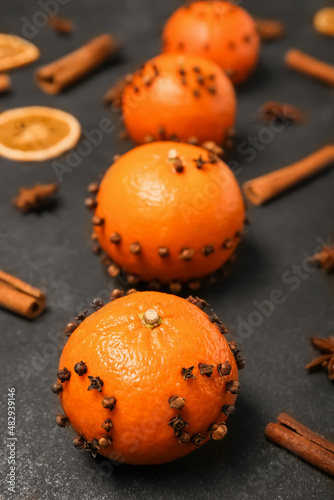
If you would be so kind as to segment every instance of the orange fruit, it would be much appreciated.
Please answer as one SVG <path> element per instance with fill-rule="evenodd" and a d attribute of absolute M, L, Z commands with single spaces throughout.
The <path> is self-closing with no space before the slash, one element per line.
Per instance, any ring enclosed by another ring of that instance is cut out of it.
<path fill-rule="evenodd" d="M 233 412 L 236 395 L 239 391 L 238 371 L 244 364 L 235 343 L 228 343 L 220 331 L 225 331 L 215 316 L 210 318 L 200 309 L 207 303 L 191 298 L 187 300 L 176 296 L 154 292 L 137 292 L 112 301 L 88 317 L 74 330 L 62 352 L 57 377 L 59 381 L 52 386 L 53 393 L 59 394 L 60 402 L 65 413 L 57 415 L 57 424 L 64 428 L 70 423 L 79 436 L 74 441 L 75 446 L 121 462 L 132 464 L 156 464 L 172 461 L 189 453 L 210 439 L 221 440 L 227 432 L 225 423 L 227 416 Z"/>
<path fill-rule="evenodd" d="M 178 9 L 168 20 L 163 31 L 163 52 L 170 53 L 193 54 L 199 56 L 206 57 L 220 66 L 228 75 L 235 84 L 241 83 L 248 78 L 257 64 L 259 56 L 260 41 L 254 20 L 245 9 L 225 1 L 198 1 Z"/>
<path fill-rule="evenodd" d="M 99 187 L 93 186 L 97 194 L 96 200 L 89 198 L 85 203 L 96 212 L 92 218 L 95 236 L 103 250 L 113 262 L 109 269 L 111 275 L 116 276 L 122 268 L 130 275 L 144 281 L 157 280 L 161 283 L 184 282 L 203 277 L 217 270 L 232 256 L 241 238 L 245 215 L 244 205 L 240 189 L 233 174 L 227 165 L 215 155 L 199 147 L 183 143 L 167 142 L 157 142 L 137 147 L 118 159 L 107 171 Z"/>
<path fill-rule="evenodd" d="M 140 144 L 154 140 L 176 140 L 187 141 L 193 137 L 200 143 L 209 140 L 219 143 L 223 142 L 234 124 L 236 108 L 236 100 L 234 90 L 229 80 L 220 68 L 213 62 L 203 58 L 189 55 L 165 54 L 156 57 L 149 61 L 138 71 L 133 76 L 132 81 L 127 83 L 123 93 L 122 102 L 124 122 L 129 135 L 136 143 Z"/>
<path fill-rule="evenodd" d="M 81 128 L 80 124 L 75 117 L 68 113 L 54 108 L 35 106 L 29 107 L 17 108 L 2 112 L 0 118 L 0 156 L 19 161 L 42 161 L 56 157 L 75 146 L 79 139 L 81 134 Z"/>

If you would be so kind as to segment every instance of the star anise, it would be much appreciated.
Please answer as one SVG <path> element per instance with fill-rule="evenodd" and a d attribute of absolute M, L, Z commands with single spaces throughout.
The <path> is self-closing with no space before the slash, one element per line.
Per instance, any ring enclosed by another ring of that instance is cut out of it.
<path fill-rule="evenodd" d="M 13 205 L 19 210 L 23 212 L 27 212 L 37 210 L 37 211 L 42 209 L 48 205 L 54 200 L 54 196 L 58 190 L 59 185 L 55 183 L 53 184 L 39 184 L 29 188 L 20 188 L 19 192 L 17 197 L 13 199 Z"/>
<path fill-rule="evenodd" d="M 311 362 L 304 367 L 309 370 L 320 367 L 327 369 L 328 375 L 329 380 L 334 381 L 334 336 L 330 336 L 329 338 L 321 338 L 311 337 L 311 344 L 321 355 Z"/>
<path fill-rule="evenodd" d="M 319 267 L 322 268 L 329 273 L 333 273 L 334 271 L 334 246 L 325 245 L 321 251 L 313 256 L 312 259 L 315 263 L 316 262 Z"/>

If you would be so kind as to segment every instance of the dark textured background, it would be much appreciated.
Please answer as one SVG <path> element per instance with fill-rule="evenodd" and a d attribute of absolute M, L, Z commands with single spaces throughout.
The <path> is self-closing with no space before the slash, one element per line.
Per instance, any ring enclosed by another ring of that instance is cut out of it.
<path fill-rule="evenodd" d="M 148 0 L 69 0 L 59 13 L 73 20 L 77 28 L 70 38 L 62 37 L 43 26 L 32 39 L 42 51 L 42 58 L 36 64 L 12 72 L 13 93 L 0 97 L 0 109 L 37 104 L 58 107 L 74 114 L 88 131 L 97 128 L 101 119 L 107 116 L 115 121 L 116 128 L 72 173 L 64 175 L 57 208 L 39 215 L 22 215 L 11 208 L 11 200 L 20 186 L 56 181 L 51 162 L 28 164 L 0 160 L 0 252 L 2 268 L 46 290 L 48 297 L 48 310 L 33 323 L 2 310 L 0 316 L 1 396 L 5 402 L 7 387 L 15 387 L 17 394 L 18 467 L 16 496 L 2 489 L 1 498 L 33 499 L 156 499 L 223 498 L 236 500 L 259 499 L 329 499 L 334 497 L 334 487 L 332 479 L 264 439 L 263 430 L 283 410 L 334 441 L 334 388 L 323 373 L 308 375 L 303 366 L 315 356 L 308 339 L 313 334 L 326 336 L 334 332 L 334 281 L 320 271 L 304 273 L 302 278 L 290 282 L 294 265 L 299 267 L 318 245 L 318 239 L 334 235 L 333 168 L 263 208 L 250 208 L 252 223 L 238 253 L 238 264 L 227 280 L 201 292 L 221 316 L 234 334 L 241 316 L 245 321 L 256 308 L 253 302 L 268 299 L 273 289 L 281 289 L 286 298 L 241 344 L 248 364 L 241 376 L 242 392 L 237 403 L 237 412 L 229 421 L 229 434 L 223 443 L 209 443 L 202 449 L 177 462 L 155 467 L 112 466 L 107 462 L 73 450 L 70 431 L 57 428 L 53 419 L 60 407 L 49 387 L 54 380 L 63 339 L 63 325 L 94 296 L 107 296 L 112 284 L 90 249 L 90 220 L 83 206 L 87 184 L 111 163 L 114 154 L 126 151 L 132 144 L 118 141 L 117 134 L 121 127 L 117 117 L 100 103 L 103 92 L 119 77 L 159 51 L 159 36 L 164 20 L 182 2 L 174 0 L 161 2 Z M 307 114 L 304 124 L 291 126 L 279 133 L 249 162 L 250 154 L 231 154 L 240 164 L 239 183 L 292 162 L 334 139 L 333 90 L 285 69 L 282 56 L 289 47 L 296 46 L 334 64 L 333 39 L 323 38 L 312 30 L 312 18 L 317 8 L 332 2 L 309 0 L 303 2 L 250 0 L 242 4 L 254 15 L 284 19 L 287 26 L 287 38 L 264 46 L 260 65 L 253 79 L 238 90 L 238 144 L 257 134 L 265 126 L 259 121 L 257 110 L 268 99 L 287 101 L 299 106 Z M 101 70 L 70 90 L 58 96 L 46 96 L 33 83 L 35 68 L 75 48 L 88 39 L 103 32 L 112 32 L 125 42 L 124 59 Z M 21 34 L 24 26 L 40 8 L 37 2 L 22 0 L 2 0 L 0 8 L 1 31 Z M 6 436 L 6 405 L 1 405 L 1 435 Z M 2 455 L 1 479 L 8 470 Z"/>

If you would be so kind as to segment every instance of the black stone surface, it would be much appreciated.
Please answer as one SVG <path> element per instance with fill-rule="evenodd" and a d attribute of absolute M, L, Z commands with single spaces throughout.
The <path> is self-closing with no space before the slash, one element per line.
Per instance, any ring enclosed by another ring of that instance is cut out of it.
<path fill-rule="evenodd" d="M 27 500 L 58 499 L 64 500 L 201 499 L 224 498 L 234 500 L 273 499 L 333 499 L 334 480 L 264 439 L 264 427 L 284 410 L 311 428 L 334 441 L 334 388 L 323 372 L 308 375 L 303 367 L 315 354 L 310 345 L 309 335 L 329 336 L 334 330 L 334 281 L 320 272 L 302 271 L 302 278 L 295 277 L 298 270 L 323 240 L 334 236 L 334 170 L 330 170 L 264 207 L 250 209 L 252 224 L 238 253 L 238 262 L 229 278 L 201 292 L 219 314 L 234 335 L 240 335 L 239 320 L 258 321 L 258 326 L 242 332 L 241 344 L 248 364 L 241 375 L 242 391 L 238 399 L 236 414 L 228 420 L 229 432 L 223 443 L 209 443 L 202 449 L 177 462 L 155 467 L 114 466 L 101 459 L 73 450 L 71 431 L 57 428 L 53 420 L 60 408 L 57 399 L 50 391 L 64 339 L 63 326 L 79 310 L 95 296 L 107 297 L 113 285 L 90 249 L 90 217 L 83 206 L 87 184 L 112 162 L 113 155 L 130 149 L 130 142 L 120 142 L 116 136 L 121 127 L 117 116 L 101 104 L 101 96 L 116 79 L 159 51 L 159 35 L 165 19 L 182 2 L 175 0 L 162 2 L 146 0 L 61 0 L 59 13 L 75 21 L 76 29 L 71 37 L 61 37 L 46 26 L 40 26 L 30 39 L 40 47 L 43 57 L 35 64 L 12 72 L 13 93 L 0 97 L 1 110 L 26 105 L 49 105 L 69 111 L 77 117 L 86 131 L 98 128 L 101 120 L 107 116 L 115 122 L 115 129 L 70 173 L 64 174 L 57 207 L 40 215 L 23 215 L 12 208 L 11 201 L 19 187 L 57 180 L 51 162 L 27 164 L 0 159 L 0 262 L 2 268 L 47 291 L 49 309 L 33 323 L 0 309 L 1 417 L 1 499 L 14 498 Z M 286 39 L 263 46 L 261 63 L 253 78 L 238 90 L 238 144 L 260 134 L 260 149 L 254 154 L 235 151 L 230 156 L 240 164 L 239 183 L 293 162 L 334 139 L 334 91 L 284 68 L 283 55 L 288 48 L 295 46 L 334 64 L 333 39 L 321 37 L 312 28 L 312 17 L 318 8 L 329 3 L 309 0 L 303 2 L 250 0 L 242 4 L 255 16 L 283 19 L 288 27 Z M 113 32 L 125 43 L 123 60 L 102 69 L 75 87 L 57 96 L 47 96 L 34 85 L 33 76 L 37 67 L 75 48 L 92 37 L 103 32 Z M 300 107 L 306 114 L 305 122 L 274 133 L 270 143 L 264 144 L 268 136 L 258 118 L 258 107 L 268 99 L 287 101 Z M 43 24 L 42 8 L 48 1 L 5 0 L 0 5 L 1 31 L 27 35 L 27 21 Z M 16 388 L 17 432 L 17 485 L 15 494 L 7 492 L 6 403 L 7 386 Z M 284 293 L 284 302 L 260 317 L 255 302 L 267 301 L 276 288 Z"/>

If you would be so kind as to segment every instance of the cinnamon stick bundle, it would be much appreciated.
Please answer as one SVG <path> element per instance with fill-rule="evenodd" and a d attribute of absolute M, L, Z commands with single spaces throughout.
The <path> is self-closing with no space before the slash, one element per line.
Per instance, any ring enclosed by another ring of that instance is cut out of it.
<path fill-rule="evenodd" d="M 249 201 L 255 205 L 261 205 L 282 193 L 288 190 L 296 184 L 328 167 L 334 160 L 334 145 L 327 145 L 314 153 L 291 165 L 254 179 L 244 183 L 243 188 L 245 195 Z"/>
<path fill-rule="evenodd" d="M 297 71 L 304 74 L 317 79 L 331 86 L 334 86 L 334 66 L 331 65 L 312 57 L 305 53 L 296 49 L 292 49 L 287 52 L 285 57 L 285 61 L 288 67 Z"/>
<path fill-rule="evenodd" d="M 38 69 L 35 76 L 37 85 L 48 94 L 57 94 L 83 77 L 105 62 L 118 51 L 119 45 L 112 35 L 105 34 L 93 39 L 85 45 L 73 52 L 45 66 Z"/>
<path fill-rule="evenodd" d="M 269 423 L 265 430 L 265 436 L 270 440 L 281 446 L 302 459 L 328 474 L 334 476 L 334 444 L 312 431 L 285 413 L 282 413 L 277 417 L 278 423 Z"/>
<path fill-rule="evenodd" d="M 10 310 L 29 319 L 33 319 L 39 316 L 42 312 L 44 310 L 46 297 L 45 297 L 44 293 L 28 284 L 15 277 L 0 270 L 0 306 Z"/>

